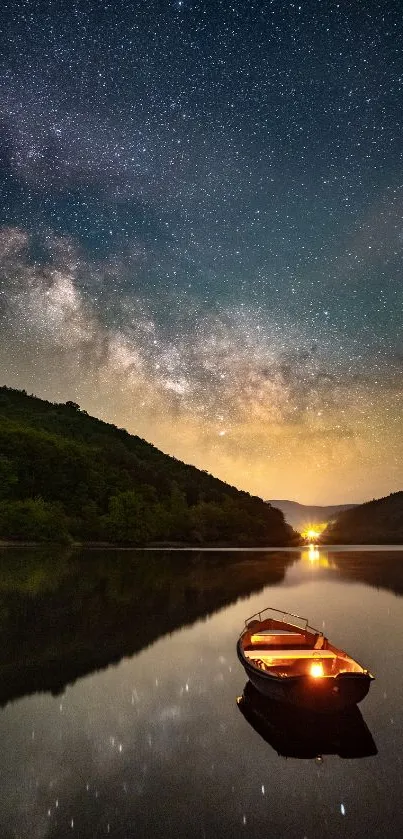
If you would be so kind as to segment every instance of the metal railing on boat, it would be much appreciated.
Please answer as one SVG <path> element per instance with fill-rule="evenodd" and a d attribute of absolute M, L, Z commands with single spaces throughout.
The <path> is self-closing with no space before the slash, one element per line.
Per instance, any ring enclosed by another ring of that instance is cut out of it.
<path fill-rule="evenodd" d="M 251 616 L 245 620 L 245 628 L 254 620 L 258 620 L 260 622 L 267 620 L 271 617 L 276 620 L 286 623 L 304 631 L 312 631 L 321 634 L 320 631 L 310 626 L 307 619 L 296 614 L 287 612 L 270 607 L 268 607 Z"/>

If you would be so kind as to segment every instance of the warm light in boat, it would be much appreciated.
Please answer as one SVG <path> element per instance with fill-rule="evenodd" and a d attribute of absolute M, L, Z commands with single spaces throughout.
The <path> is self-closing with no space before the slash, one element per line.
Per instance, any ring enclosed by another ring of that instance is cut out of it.
<path fill-rule="evenodd" d="M 315 662 L 311 664 L 310 671 L 310 675 L 315 678 L 319 678 L 324 676 L 324 672 L 323 665 L 321 662 Z"/>

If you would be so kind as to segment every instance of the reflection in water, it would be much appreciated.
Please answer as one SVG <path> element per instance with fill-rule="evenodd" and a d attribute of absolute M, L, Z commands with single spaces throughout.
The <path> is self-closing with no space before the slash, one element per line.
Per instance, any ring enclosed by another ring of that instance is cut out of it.
<path fill-rule="evenodd" d="M 241 697 L 237 701 L 238 706 L 245 718 L 259 735 L 281 756 L 297 758 L 314 758 L 334 754 L 344 758 L 359 758 L 377 755 L 377 750 L 371 734 L 357 706 L 339 713 L 322 714 L 286 706 L 262 696 L 248 680 Z"/>
<path fill-rule="evenodd" d="M 335 568 L 336 566 L 334 561 L 329 556 L 328 551 L 318 547 L 317 545 L 309 545 L 308 548 L 301 550 L 301 558 L 302 562 L 306 563 L 313 567 L 324 568 Z"/>
<path fill-rule="evenodd" d="M 392 591 L 397 595 L 403 596 L 403 564 L 401 552 L 386 550 L 379 552 L 375 551 L 353 552 L 347 550 L 342 552 L 334 554 L 335 566 L 342 579 L 366 583 L 376 588 Z"/>
<path fill-rule="evenodd" d="M 62 692 L 67 684 L 86 674 L 107 666 L 140 651 L 168 633 L 204 617 L 268 584 L 277 585 L 284 579 L 286 568 L 298 558 L 298 554 L 286 552 L 271 552 L 269 563 L 265 552 L 227 554 L 223 553 L 116 551 L 63 551 L 56 555 L 48 549 L 0 551 L 0 705 L 11 699 L 39 691 Z"/>
<path fill-rule="evenodd" d="M 320 556 L 318 548 L 315 545 L 311 544 L 313 545 L 309 545 L 308 551 L 308 555 L 309 561 L 314 561 L 318 560 Z"/>
<path fill-rule="evenodd" d="M 301 550 L 301 562 L 312 570 L 328 569 L 336 572 L 340 578 L 368 584 L 374 587 L 393 591 L 397 595 L 403 596 L 403 564 L 401 551 L 393 551 L 387 548 L 381 549 L 370 549 L 352 550 L 347 548 L 343 550 L 333 550 L 311 545 L 309 547 Z"/>
<path fill-rule="evenodd" d="M 0 705 L 11 699 L 38 691 L 62 692 L 66 685 L 85 675 L 140 651 L 168 633 L 203 618 L 267 585 L 278 586 L 283 582 L 288 569 L 298 561 L 315 571 L 336 573 L 343 578 L 358 580 L 403 594 L 403 565 L 400 554 L 386 551 L 377 553 L 333 552 L 314 546 L 299 551 L 213 552 L 90 551 L 38 549 L 0 550 Z"/>
<path fill-rule="evenodd" d="M 235 839 L 261 839 L 272 834 L 289 839 L 338 839 L 342 836 L 401 839 L 403 828 L 401 805 L 403 671 L 403 601 L 378 585 L 403 593 L 403 554 L 355 552 L 328 551 L 328 565 L 321 565 L 322 546 L 319 560 L 302 559 L 300 551 L 217 552 L 85 551 L 0 550 L 0 701 L 7 704 L 0 712 L 1 839 L 25 836 L 37 839 L 63 839 L 67 836 L 160 839 Z M 364 760 L 340 760 L 338 756 L 359 752 L 375 755 L 375 747 L 360 715 L 323 733 L 325 739 L 303 739 L 304 726 L 293 732 L 297 717 L 285 721 L 270 715 L 270 742 L 282 754 L 328 755 L 321 766 L 313 760 L 282 760 L 247 724 L 233 701 L 245 683 L 236 655 L 236 640 L 245 617 L 268 605 L 306 615 L 334 641 L 373 668 L 378 677 L 362 708 L 380 753 Z"/>

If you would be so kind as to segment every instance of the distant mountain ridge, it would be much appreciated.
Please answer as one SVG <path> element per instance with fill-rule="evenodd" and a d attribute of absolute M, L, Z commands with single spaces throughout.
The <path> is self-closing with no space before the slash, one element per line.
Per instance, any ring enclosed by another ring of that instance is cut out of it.
<path fill-rule="evenodd" d="M 328 544 L 403 544 L 403 491 L 399 491 L 386 497 L 380 498 L 341 512 L 322 534 L 321 541 Z"/>
<path fill-rule="evenodd" d="M 309 524 L 318 525 L 330 521 L 344 511 L 355 507 L 358 505 L 350 504 L 325 506 L 311 505 L 304 505 L 294 501 L 286 500 L 271 500 L 267 501 L 274 507 L 282 511 L 287 522 L 296 530 L 300 531 Z"/>

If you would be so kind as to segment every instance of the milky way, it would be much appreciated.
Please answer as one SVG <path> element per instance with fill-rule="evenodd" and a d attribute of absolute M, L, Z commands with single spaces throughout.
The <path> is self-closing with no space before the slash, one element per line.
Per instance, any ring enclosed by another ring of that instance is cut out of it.
<path fill-rule="evenodd" d="M 0 213 L 0 357 L 2 382 L 56 401 L 75 400 L 87 411 L 143 436 L 162 449 L 263 497 L 288 497 L 307 502 L 361 501 L 401 488 L 402 436 L 403 171 L 402 167 L 403 45 L 400 4 L 365 3 L 361 8 L 339 3 L 217 2 L 75 3 L 70 4 L 29 2 L 4 4 L 0 65 L 0 152 L 2 197 Z"/>

